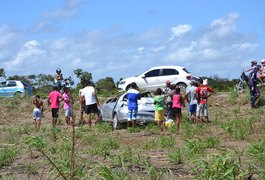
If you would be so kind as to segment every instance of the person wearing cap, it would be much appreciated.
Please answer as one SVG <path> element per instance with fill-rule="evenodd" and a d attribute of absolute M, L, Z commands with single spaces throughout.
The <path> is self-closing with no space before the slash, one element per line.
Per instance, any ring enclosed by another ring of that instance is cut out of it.
<path fill-rule="evenodd" d="M 86 87 L 82 90 L 81 95 L 82 101 L 85 101 L 85 112 L 88 116 L 87 123 L 88 121 L 88 127 L 91 128 L 92 121 L 91 120 L 91 114 L 93 113 L 95 116 L 95 125 L 97 125 L 99 121 L 99 112 L 98 108 L 99 104 L 99 100 L 98 99 L 94 88 L 91 81 L 87 80 L 86 83 Z"/>
<path fill-rule="evenodd" d="M 171 89 L 170 88 L 171 83 L 168 79 L 166 82 L 166 86 L 163 88 L 163 92 L 164 94 L 168 94 Z"/>
<path fill-rule="evenodd" d="M 59 115 L 59 109 L 60 103 L 62 100 L 62 96 L 60 92 L 58 91 L 58 87 L 55 83 L 53 86 L 53 91 L 49 94 L 48 99 L 48 103 L 50 104 L 52 112 L 52 124 L 54 127 L 57 123 L 57 119 Z"/>
<path fill-rule="evenodd" d="M 258 65 L 256 60 L 252 60 L 254 61 L 251 61 L 251 67 L 248 69 L 242 72 L 245 72 L 243 73 L 248 72 L 254 70 L 257 66 Z"/>

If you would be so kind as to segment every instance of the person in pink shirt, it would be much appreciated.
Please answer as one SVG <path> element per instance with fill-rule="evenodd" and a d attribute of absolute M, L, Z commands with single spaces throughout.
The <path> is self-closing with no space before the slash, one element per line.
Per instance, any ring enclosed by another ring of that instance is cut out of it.
<path fill-rule="evenodd" d="M 52 124 L 54 127 L 57 123 L 57 119 L 59 115 L 59 109 L 60 101 L 62 101 L 62 96 L 60 92 L 58 92 L 58 86 L 54 85 L 53 87 L 53 91 L 49 94 L 48 99 L 48 101 L 50 104 L 52 112 Z"/>
<path fill-rule="evenodd" d="M 64 88 L 64 92 L 62 96 L 63 96 L 64 106 L 65 116 L 65 120 L 68 127 L 72 127 L 74 124 L 72 117 L 73 117 L 73 112 L 72 105 L 73 101 L 71 95 L 70 88 L 66 87 Z"/>
<path fill-rule="evenodd" d="M 184 105 L 185 107 L 184 100 L 184 99 L 180 93 L 180 88 L 178 87 L 176 87 L 175 94 L 173 96 L 173 102 L 172 106 L 173 116 L 176 117 L 176 121 L 175 122 L 177 129 L 177 134 L 179 131 L 179 127 L 182 117 L 181 109 Z"/>

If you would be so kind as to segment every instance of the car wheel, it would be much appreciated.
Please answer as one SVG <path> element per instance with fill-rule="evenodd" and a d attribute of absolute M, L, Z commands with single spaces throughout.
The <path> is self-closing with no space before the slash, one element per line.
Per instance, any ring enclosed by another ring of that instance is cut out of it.
<path fill-rule="evenodd" d="M 21 92 L 15 92 L 14 96 L 19 98 L 23 98 L 23 96 Z"/>
<path fill-rule="evenodd" d="M 113 129 L 117 129 L 118 125 L 118 120 L 119 122 L 117 115 L 118 114 L 114 114 L 112 125 Z"/>
<path fill-rule="evenodd" d="M 131 84 L 127 85 L 125 90 L 128 91 L 130 89 L 130 85 Z"/>
<path fill-rule="evenodd" d="M 185 92 L 186 90 L 187 85 L 184 83 L 178 83 L 177 86 L 180 87 L 181 93 Z"/>

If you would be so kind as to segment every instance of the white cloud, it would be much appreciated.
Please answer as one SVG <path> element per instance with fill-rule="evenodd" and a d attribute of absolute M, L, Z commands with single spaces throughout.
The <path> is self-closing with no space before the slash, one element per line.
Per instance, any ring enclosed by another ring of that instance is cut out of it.
<path fill-rule="evenodd" d="M 61 36 L 44 41 L 36 41 L 38 40 L 27 41 L 23 40 L 22 35 L 10 30 L 9 28 L 0 28 L 0 37 L 4 37 L 4 35 L 10 33 L 8 40 L 0 40 L 7 51 L 0 51 L 0 66 L 5 68 L 7 74 L 11 74 L 54 73 L 55 69 L 59 67 L 63 70 L 65 76 L 72 75 L 73 70 L 79 68 L 92 73 L 94 80 L 110 76 L 117 80 L 121 77 L 126 77 L 138 74 L 153 66 L 162 65 L 181 65 L 186 67 L 193 73 L 197 75 L 212 75 L 217 74 L 226 77 L 228 73 L 235 74 L 240 73 L 243 67 L 247 65 L 252 58 L 260 58 L 252 56 L 259 47 L 254 33 L 252 34 L 238 31 L 236 23 L 239 16 L 237 13 L 232 13 L 224 17 L 215 20 L 207 25 L 194 30 L 190 33 L 192 26 L 187 24 L 181 25 L 177 25 L 170 29 L 158 28 L 139 33 L 126 33 L 117 35 L 111 32 L 104 31 L 99 29 L 78 32 L 70 36 L 65 37 Z M 71 4 L 79 1 L 67 1 Z M 11 45 L 20 47 L 11 47 Z M 169 41 L 170 38 L 175 40 Z"/>
<path fill-rule="evenodd" d="M 42 17 L 31 29 L 31 31 L 36 32 L 43 32 L 41 31 L 48 32 L 52 32 L 58 29 L 58 23 L 74 16 L 78 13 L 77 8 L 86 0 L 65 0 L 63 6 L 55 10 L 51 11 L 48 11 L 44 12 Z"/>
<path fill-rule="evenodd" d="M 35 40 L 31 40 L 31 41 L 26 42 L 19 52 L 16 54 L 15 59 L 7 63 L 6 62 L 7 68 L 7 70 L 9 70 L 13 68 L 16 68 L 16 66 L 21 64 L 30 59 L 43 54 L 45 53 L 45 51 L 39 48 L 40 44 L 39 42 Z M 37 60 L 36 58 L 35 60 Z"/>
<path fill-rule="evenodd" d="M 173 27 L 171 28 L 172 34 L 172 36 L 168 39 L 171 40 L 172 40 L 176 37 L 178 37 L 188 32 L 192 29 L 192 26 L 187 24 L 183 24 L 185 25 L 179 25 L 175 27 Z"/>
<path fill-rule="evenodd" d="M 56 50 L 60 50 L 65 48 L 68 44 L 68 42 L 66 38 L 60 38 L 62 39 L 54 40 L 55 41 L 51 42 L 51 45 L 50 45 L 52 49 Z"/>
<path fill-rule="evenodd" d="M 227 36 L 228 35 L 236 31 L 236 24 L 238 17 L 239 19 L 239 14 L 237 13 L 231 13 L 229 14 L 223 18 L 222 18 L 215 20 L 211 23 L 211 27 L 213 30 L 214 35 L 221 37 Z"/>
<path fill-rule="evenodd" d="M 21 38 L 21 37 L 18 33 L 6 26 L 0 26 L 0 46 L 3 46 L 8 45 L 15 42 Z"/>

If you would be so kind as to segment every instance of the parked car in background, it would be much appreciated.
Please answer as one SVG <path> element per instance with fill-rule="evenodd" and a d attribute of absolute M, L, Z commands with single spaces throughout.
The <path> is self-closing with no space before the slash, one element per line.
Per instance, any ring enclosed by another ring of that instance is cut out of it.
<path fill-rule="evenodd" d="M 139 75 L 134 77 L 131 77 L 124 79 L 121 80 L 118 85 L 118 88 L 122 89 L 126 91 L 129 89 L 131 83 L 134 82 L 136 83 L 140 90 L 143 90 L 155 92 L 157 88 L 163 88 L 165 85 L 167 80 L 168 80 L 173 84 L 175 84 L 185 89 L 190 82 L 192 78 L 191 74 L 190 73 L 186 68 L 179 66 L 156 66 L 158 67 L 153 67 Z"/>
<path fill-rule="evenodd" d="M 13 80 L 7 80 L 9 81 L 4 81 L 0 82 L 0 97 L 9 97 L 18 96 L 22 97 L 26 95 L 32 96 L 32 87 L 27 83 L 23 81 Z"/>
<path fill-rule="evenodd" d="M 128 108 L 127 101 L 124 97 L 126 93 L 124 93 L 116 96 L 117 97 L 110 98 L 104 103 L 101 105 L 100 110 L 100 117 L 101 121 L 105 121 L 110 122 L 112 123 L 113 129 L 116 129 L 118 125 L 122 123 L 127 122 L 128 112 Z M 138 108 L 137 123 L 143 123 L 154 122 L 154 113 L 155 111 L 153 94 L 149 92 L 143 92 L 145 93 L 141 93 L 141 100 L 138 100 Z"/>

